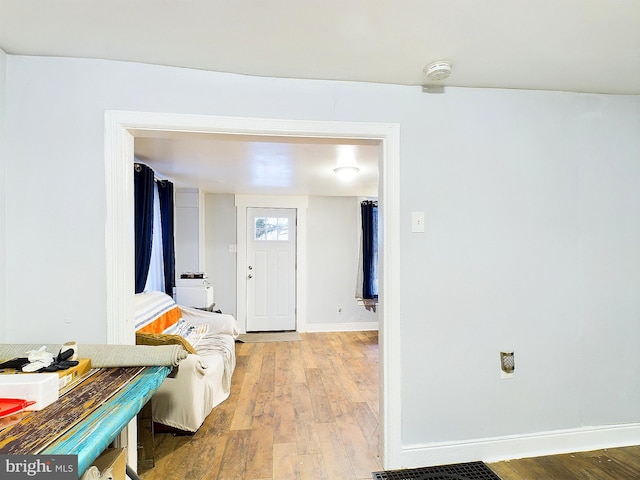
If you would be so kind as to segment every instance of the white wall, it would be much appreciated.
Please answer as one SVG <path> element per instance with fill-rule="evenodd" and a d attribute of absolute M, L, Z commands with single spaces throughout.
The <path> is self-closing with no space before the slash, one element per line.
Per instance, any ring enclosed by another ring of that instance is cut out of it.
<path fill-rule="evenodd" d="M 369 329 L 377 327 L 377 312 L 368 311 L 357 303 L 354 296 L 358 264 L 358 223 L 359 203 L 356 197 L 309 197 L 309 207 L 307 211 L 307 300 L 306 331 L 323 331 Z M 206 194 L 206 224 L 205 228 L 206 250 L 206 270 L 214 287 L 216 307 L 227 313 L 235 314 L 236 304 L 236 253 L 229 252 L 229 247 L 236 244 L 236 209 L 233 195 Z M 342 307 L 342 312 L 338 313 L 338 306 Z"/>
<path fill-rule="evenodd" d="M 236 315 L 236 252 L 230 252 L 230 246 L 236 246 L 236 211 L 234 195 L 216 194 L 205 194 L 205 269 L 214 288 L 215 304 L 215 310 L 219 309 L 226 313 Z"/>
<path fill-rule="evenodd" d="M 307 288 L 308 294 L 307 329 L 311 331 L 318 330 L 356 330 L 360 328 L 375 328 L 378 320 L 377 313 L 357 304 L 355 297 L 360 242 L 358 217 L 360 208 L 358 198 L 354 197 L 325 197 L 311 196 L 309 200 L 309 207 L 307 211 Z"/>
<path fill-rule="evenodd" d="M 549 431 L 640 423 L 640 357 L 636 343 L 640 335 L 640 248 L 640 97 L 521 91 L 447 88 L 444 94 L 426 94 L 419 88 L 385 85 L 256 78 L 118 62 L 8 56 L 6 89 L 7 199 L 7 341 L 105 341 L 105 244 L 104 109 L 112 109 L 276 118 L 399 123 L 401 130 L 401 318 L 393 319 L 401 324 L 402 440 L 405 451 L 427 451 L 432 447 L 467 444 L 484 445 L 484 439 L 539 435 Z M 503 347 L 516 350 L 516 374 L 512 380 L 499 380 L 498 353 Z M 410 233 L 411 211 L 425 211 L 426 233 Z"/>
<path fill-rule="evenodd" d="M 5 101 L 6 79 L 6 67 L 7 57 L 4 51 L 0 48 L 0 342 L 5 341 L 6 331 L 6 256 L 5 207 L 6 203 L 5 192 L 5 177 L 6 164 L 5 139 Z"/>
<path fill-rule="evenodd" d="M 176 279 L 184 272 L 201 272 L 204 268 L 204 258 L 201 254 L 201 250 L 200 246 L 204 243 L 204 232 L 201 220 L 203 213 L 204 206 L 200 201 L 200 190 L 192 188 L 175 188 L 175 197 L 175 263 Z"/>
<path fill-rule="evenodd" d="M 640 126 L 640 98 L 539 92 L 464 91 L 452 98 L 447 94 L 435 98 L 431 107 L 438 119 L 428 116 L 424 125 L 403 124 L 404 135 L 425 132 L 404 148 L 404 210 L 426 210 L 427 234 L 405 234 L 402 244 L 404 307 L 414 320 L 403 322 L 403 415 L 406 420 L 403 437 L 407 444 L 424 442 L 425 433 L 434 442 L 468 439 L 470 430 L 487 437 L 598 425 L 632 423 L 640 421 L 640 355 L 636 341 L 640 334 L 638 287 L 640 283 L 640 249 L 635 247 L 640 239 L 640 137 L 634 134 Z M 500 349 L 515 349 L 516 373 L 512 380 L 500 380 L 498 358 Z M 435 396 L 427 393 L 435 388 L 444 390 Z"/>

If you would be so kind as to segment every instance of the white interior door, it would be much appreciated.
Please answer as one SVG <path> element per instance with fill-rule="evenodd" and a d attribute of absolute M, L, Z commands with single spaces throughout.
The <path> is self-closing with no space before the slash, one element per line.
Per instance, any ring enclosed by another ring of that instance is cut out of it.
<path fill-rule="evenodd" d="M 247 290 L 247 332 L 270 331 L 296 330 L 296 209 L 282 208 L 247 208 L 247 270 L 246 274 Z"/>

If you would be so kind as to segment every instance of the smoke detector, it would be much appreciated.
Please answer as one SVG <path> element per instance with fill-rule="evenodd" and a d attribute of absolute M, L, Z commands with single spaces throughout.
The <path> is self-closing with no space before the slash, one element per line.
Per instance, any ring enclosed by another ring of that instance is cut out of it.
<path fill-rule="evenodd" d="M 430 64 L 424 68 L 424 72 L 428 80 L 437 81 L 444 80 L 451 75 L 451 65 L 448 61 L 440 60 L 442 61 L 437 61 Z"/>

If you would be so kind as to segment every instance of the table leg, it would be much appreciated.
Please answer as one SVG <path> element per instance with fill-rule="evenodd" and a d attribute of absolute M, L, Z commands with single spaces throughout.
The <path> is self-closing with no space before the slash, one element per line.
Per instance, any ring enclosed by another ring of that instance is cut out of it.
<path fill-rule="evenodd" d="M 155 466 L 154 451 L 154 428 L 152 414 L 152 403 L 150 399 L 139 413 L 137 418 L 138 426 L 138 471 L 151 469 Z"/>

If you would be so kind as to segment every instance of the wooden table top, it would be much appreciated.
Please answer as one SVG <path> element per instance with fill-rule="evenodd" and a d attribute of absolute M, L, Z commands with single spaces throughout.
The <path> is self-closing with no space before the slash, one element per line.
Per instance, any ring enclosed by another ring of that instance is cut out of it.
<path fill-rule="evenodd" d="M 169 367 L 120 367 L 96 369 L 67 393 L 63 395 L 55 402 L 43 409 L 24 416 L 19 423 L 0 431 L 0 454 L 78 454 L 79 477 L 92 463 L 113 441 L 125 427 L 138 413 L 160 386 L 171 370 Z"/>

